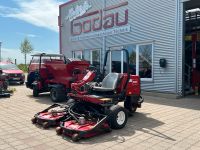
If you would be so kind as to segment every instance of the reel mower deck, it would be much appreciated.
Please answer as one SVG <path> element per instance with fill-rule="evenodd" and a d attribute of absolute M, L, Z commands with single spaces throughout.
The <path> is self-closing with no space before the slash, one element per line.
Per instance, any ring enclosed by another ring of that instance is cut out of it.
<path fill-rule="evenodd" d="M 60 126 L 56 128 L 56 131 L 58 135 L 70 136 L 74 142 L 75 142 L 81 139 L 82 138 L 87 138 L 95 136 L 102 133 L 103 132 L 110 132 L 111 130 L 110 125 L 109 127 L 108 119 L 109 115 L 107 115 L 103 114 L 102 109 L 102 108 L 97 105 L 83 102 L 76 102 L 73 106 L 68 109 L 68 118 L 60 123 Z"/>
<path fill-rule="evenodd" d="M 65 118 L 67 114 L 67 110 L 69 106 L 68 105 L 54 104 L 53 105 L 42 111 L 36 114 L 35 115 L 32 119 L 33 120 L 31 120 L 33 124 L 37 124 L 40 125 L 45 129 L 46 129 L 50 127 L 58 126 L 61 120 L 65 119 Z"/>

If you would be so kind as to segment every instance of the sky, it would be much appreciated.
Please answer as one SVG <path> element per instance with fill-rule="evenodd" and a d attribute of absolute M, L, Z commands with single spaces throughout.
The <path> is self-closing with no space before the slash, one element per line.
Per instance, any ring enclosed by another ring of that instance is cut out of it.
<path fill-rule="evenodd" d="M 68 1 L 69 0 L 0 0 L 0 40 L 2 44 L 1 48 L 3 61 L 9 58 L 13 60 L 17 59 L 17 64 L 24 63 L 24 57 L 21 53 L 19 48 L 22 41 L 27 37 L 30 41 L 34 49 L 32 54 L 40 52 L 53 53 L 59 53 L 59 40 L 58 25 L 59 5 Z M 27 61 L 30 61 L 30 54 Z"/>

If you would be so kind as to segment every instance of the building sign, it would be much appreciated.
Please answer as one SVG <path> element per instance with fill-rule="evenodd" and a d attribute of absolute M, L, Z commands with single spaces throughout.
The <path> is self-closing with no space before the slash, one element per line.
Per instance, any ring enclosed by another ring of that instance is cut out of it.
<path fill-rule="evenodd" d="M 103 9 L 90 12 L 78 17 L 72 21 L 71 22 L 71 36 L 72 34 L 71 40 L 74 41 L 82 40 L 92 38 L 107 36 L 115 34 L 125 33 L 126 32 L 130 32 L 131 27 L 128 24 L 128 9 L 124 6 L 128 6 L 128 2 L 123 2 L 116 5 L 110 6 Z"/>
<path fill-rule="evenodd" d="M 86 34 L 74 36 L 69 39 L 72 41 L 77 41 L 89 39 L 94 38 L 100 37 L 113 35 L 117 34 L 126 33 L 131 31 L 131 26 L 129 25 L 121 27 L 119 27 L 110 29 L 104 30 L 97 32 L 93 32 Z"/>
<path fill-rule="evenodd" d="M 66 18 L 66 20 L 69 20 L 70 22 L 78 17 L 84 15 L 91 7 L 92 9 L 92 5 L 87 2 L 89 1 L 85 1 L 83 5 L 77 5 L 74 9 L 74 7 L 70 9 Z"/>

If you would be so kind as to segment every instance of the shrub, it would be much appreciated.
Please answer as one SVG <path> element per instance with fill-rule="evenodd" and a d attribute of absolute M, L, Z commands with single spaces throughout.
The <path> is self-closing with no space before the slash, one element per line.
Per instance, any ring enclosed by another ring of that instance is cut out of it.
<path fill-rule="evenodd" d="M 28 65 L 23 64 L 19 64 L 18 67 L 19 69 L 26 73 L 27 71 L 28 73 Z"/>

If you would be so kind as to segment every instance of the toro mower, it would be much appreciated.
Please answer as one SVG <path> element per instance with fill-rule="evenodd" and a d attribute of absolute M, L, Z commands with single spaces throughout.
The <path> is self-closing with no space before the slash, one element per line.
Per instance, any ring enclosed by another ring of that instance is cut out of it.
<path fill-rule="evenodd" d="M 102 82 L 90 84 L 85 89 L 83 84 L 76 83 L 72 84 L 72 91 L 67 95 L 74 100 L 74 104 L 70 106 L 67 110 L 68 114 L 64 121 L 61 121 L 60 126 L 56 128 L 57 134 L 61 134 L 66 135 L 72 137 L 72 141 L 77 141 L 82 138 L 86 138 L 94 136 L 103 132 L 108 132 L 112 129 L 120 129 L 124 127 L 127 123 L 128 115 L 134 113 L 138 107 L 141 107 L 141 103 L 144 101 L 140 95 L 140 80 L 139 76 L 134 75 L 130 75 L 129 66 L 129 52 L 125 49 L 120 50 L 126 54 L 126 73 L 109 73 L 103 78 Z M 107 59 L 111 51 L 107 51 L 105 57 L 104 65 L 103 70 L 103 76 L 106 72 L 106 67 Z M 124 107 L 117 104 L 120 102 L 124 102 Z M 116 51 L 112 51 L 113 54 Z"/>
<path fill-rule="evenodd" d="M 8 91 L 8 84 L 7 77 L 8 79 L 7 74 L 6 76 L 0 68 L 0 97 L 10 97 L 10 93 Z"/>
<path fill-rule="evenodd" d="M 29 66 L 27 79 L 26 86 L 31 89 L 33 90 L 33 95 L 34 97 L 38 97 L 40 93 L 46 92 L 50 92 L 50 95 L 53 102 L 57 102 L 61 101 L 66 100 L 67 93 L 70 92 L 71 88 L 71 83 L 78 81 L 84 77 L 86 72 L 85 71 L 89 66 L 88 62 L 77 59 L 71 59 L 67 58 L 66 59 L 64 55 L 54 54 L 49 54 L 41 53 L 43 54 L 38 54 L 32 55 L 32 59 Z"/>
<path fill-rule="evenodd" d="M 73 105 L 74 105 L 74 101 L 73 99 L 69 99 L 65 105 L 58 104 L 54 104 L 46 109 L 36 114 L 35 115 L 31 120 L 33 124 L 37 124 L 42 126 L 45 130 L 46 129 L 50 127 L 59 126 L 60 122 L 61 121 L 65 120 L 70 117 L 70 113 L 68 109 Z M 91 70 L 88 70 L 88 71 L 84 78 L 76 83 L 73 83 L 73 84 L 72 88 L 81 94 L 83 94 L 85 93 L 81 91 L 82 86 L 89 82 L 93 81 L 95 77 L 96 73 L 94 69 L 93 71 L 92 68 L 88 68 Z"/>

